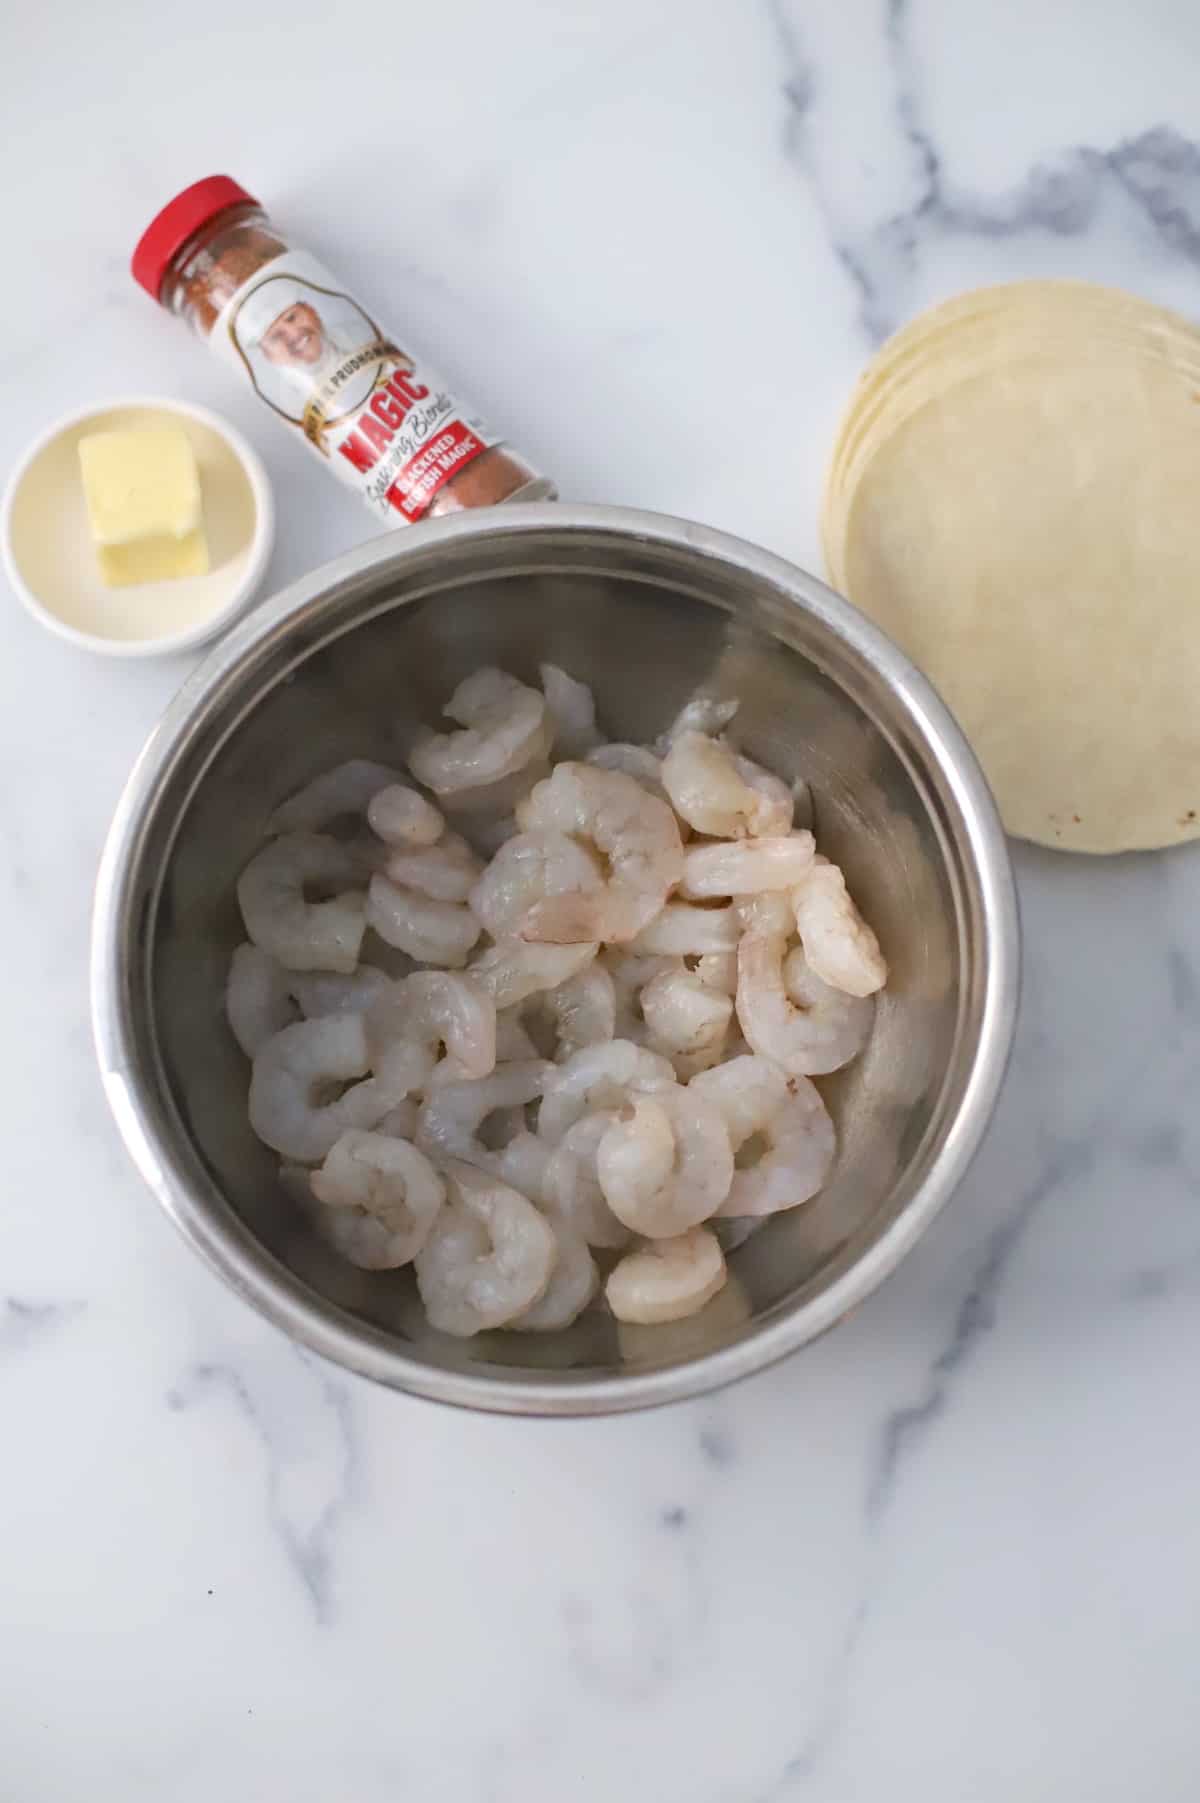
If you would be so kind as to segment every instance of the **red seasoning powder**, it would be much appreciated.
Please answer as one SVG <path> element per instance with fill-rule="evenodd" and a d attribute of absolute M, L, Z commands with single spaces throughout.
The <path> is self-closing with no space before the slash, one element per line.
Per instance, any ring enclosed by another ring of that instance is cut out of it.
<path fill-rule="evenodd" d="M 381 523 L 394 525 L 509 500 L 553 498 L 556 489 L 455 397 L 428 364 L 400 345 L 316 258 L 284 241 L 254 198 L 227 176 L 214 176 L 194 184 L 171 201 L 148 226 L 132 257 L 133 276 L 153 297 L 188 322 L 290 430 L 298 431 L 338 478 L 356 490 Z"/>

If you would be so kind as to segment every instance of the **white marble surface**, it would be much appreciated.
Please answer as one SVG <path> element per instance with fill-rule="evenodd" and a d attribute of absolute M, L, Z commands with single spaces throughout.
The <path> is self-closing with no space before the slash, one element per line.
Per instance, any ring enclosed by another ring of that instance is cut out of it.
<path fill-rule="evenodd" d="M 863 1803 L 884 1796 L 934 1803 L 1180 1803 L 1197 1795 L 1200 1640 L 1200 1133 L 1195 1102 L 1200 1003 L 1197 853 L 1090 863 L 1019 853 L 1028 978 L 1016 1059 L 992 1135 L 953 1208 L 881 1294 L 817 1348 L 733 1392 L 646 1418 L 547 1425 L 463 1417 L 378 1391 L 297 1354 L 200 1269 L 140 1187 L 110 1125 L 92 1066 L 84 993 L 89 884 L 110 808 L 135 750 L 184 668 L 102 665 L 48 639 L 10 602 L 0 615 L 0 823 L 7 978 L 1 1053 L 5 1153 L 0 1232 L 0 1795 L 8 1803 L 68 1800 L 419 1803 Z M 0 466 L 58 411 L 125 390 L 172 393 L 221 407 L 255 437 L 279 486 L 278 581 L 357 541 L 368 522 L 128 280 L 127 250 L 161 199 L 196 175 L 227 166 L 388 309 L 579 498 L 628 501 L 704 518 L 814 564 L 816 488 L 838 408 L 872 340 L 924 302 L 970 284 L 1032 272 L 1090 275 L 1193 308 L 1200 255 L 1200 152 L 1194 139 L 1200 16 L 1187 0 L 717 2 L 531 0 L 329 10 L 282 0 L 47 1 L 3 17 L 5 276 Z"/>

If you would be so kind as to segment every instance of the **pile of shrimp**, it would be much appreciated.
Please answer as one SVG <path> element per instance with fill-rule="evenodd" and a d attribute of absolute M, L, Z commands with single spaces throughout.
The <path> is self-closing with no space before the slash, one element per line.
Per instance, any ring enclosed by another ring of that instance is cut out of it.
<path fill-rule="evenodd" d="M 737 703 L 693 700 L 654 748 L 601 739 L 590 689 L 547 664 L 539 691 L 492 667 L 461 683 L 444 708 L 452 730 L 426 733 L 409 751 L 407 772 L 356 759 L 321 776 L 278 808 L 236 891 L 248 939 L 234 954 L 225 998 L 229 1025 L 252 1065 L 248 1113 L 254 1133 L 281 1158 L 281 1179 L 339 1255 L 371 1271 L 412 1265 L 429 1324 L 448 1335 L 563 1329 L 602 1295 L 617 1320 L 642 1324 L 675 1320 L 699 1311 L 726 1282 L 724 1249 L 761 1217 L 808 1202 L 826 1184 L 836 1153 L 834 1128 L 813 1079 L 847 1065 L 864 1047 L 888 968 L 839 871 L 795 820 L 799 793 L 737 751 L 724 735 Z"/>

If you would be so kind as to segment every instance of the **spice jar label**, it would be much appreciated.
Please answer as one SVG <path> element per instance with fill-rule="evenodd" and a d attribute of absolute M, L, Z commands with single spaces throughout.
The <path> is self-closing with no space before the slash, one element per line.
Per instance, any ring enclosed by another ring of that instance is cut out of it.
<path fill-rule="evenodd" d="M 393 343 L 315 257 L 289 251 L 263 266 L 231 296 L 212 330 L 210 343 L 249 380 L 262 401 L 304 436 L 342 480 L 360 493 L 384 523 L 414 522 L 427 512 L 440 489 L 470 462 L 499 441 L 478 418 L 466 415 L 437 374 Z"/>

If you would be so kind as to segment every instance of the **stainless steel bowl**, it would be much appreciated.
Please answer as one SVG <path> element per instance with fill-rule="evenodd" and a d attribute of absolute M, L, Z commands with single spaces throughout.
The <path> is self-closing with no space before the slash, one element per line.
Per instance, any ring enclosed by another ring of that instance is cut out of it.
<path fill-rule="evenodd" d="M 347 555 L 258 609 L 188 681 L 148 743 L 122 797 L 99 871 L 93 946 L 93 1010 L 99 1057 L 112 1108 L 139 1169 L 183 1233 L 236 1290 L 299 1341 L 365 1375 L 421 1395 L 475 1408 L 531 1414 L 596 1413 L 663 1403 L 737 1379 L 812 1340 L 871 1292 L 934 1218 L 963 1174 L 992 1109 L 1011 1040 L 1017 987 L 1018 929 L 1006 847 L 988 790 L 957 727 L 928 685 L 879 631 L 810 576 L 753 546 L 695 525 L 622 510 L 541 505 L 481 512 L 399 533 Z M 409 1273 L 364 1274 L 343 1264 L 306 1229 L 246 1123 L 247 1068 L 222 1019 L 222 993 L 230 951 L 242 936 L 233 888 L 274 804 L 313 774 L 352 754 L 396 759 L 415 722 L 432 721 L 456 682 L 482 663 L 499 663 L 530 679 L 548 658 L 595 686 L 601 718 L 615 738 L 651 739 L 697 688 L 740 699 L 736 737 L 765 766 L 811 782 L 819 843 L 845 870 L 890 959 L 892 976 L 866 1057 L 822 1086 L 840 1131 L 834 1180 L 813 1205 L 771 1219 L 731 1257 L 731 1282 L 700 1316 L 676 1325 L 628 1331 L 597 1311 L 558 1336 L 494 1335 L 460 1345 L 425 1329 Z"/>

